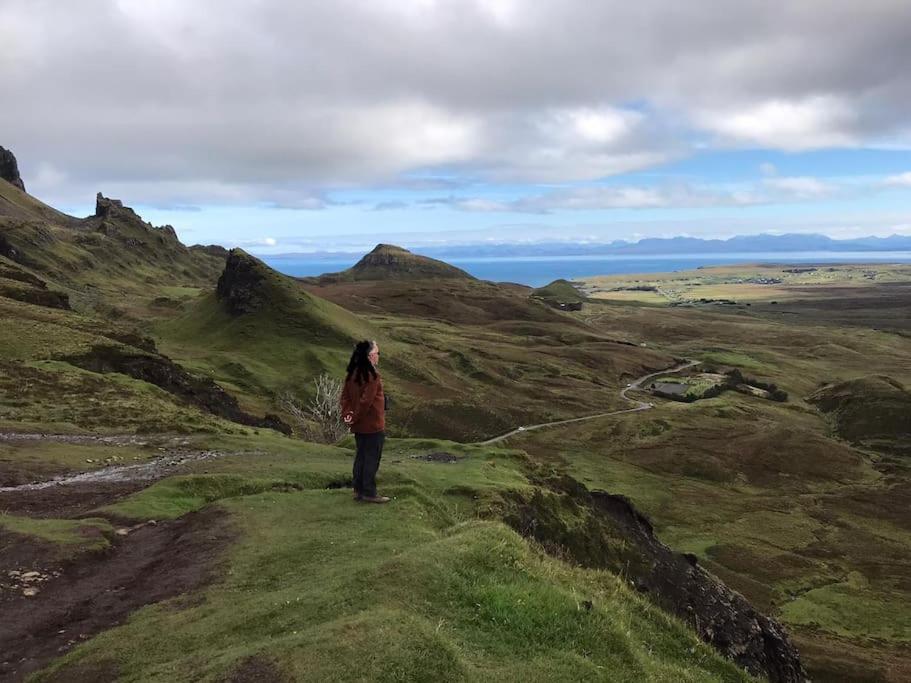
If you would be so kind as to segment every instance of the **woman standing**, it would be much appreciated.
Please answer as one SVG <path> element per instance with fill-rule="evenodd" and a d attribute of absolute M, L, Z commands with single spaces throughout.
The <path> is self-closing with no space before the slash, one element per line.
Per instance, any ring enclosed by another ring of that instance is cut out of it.
<path fill-rule="evenodd" d="M 385 436 L 385 397 L 381 378 L 376 369 L 379 361 L 379 347 L 375 341 L 363 341 L 357 343 L 347 368 L 347 374 L 341 397 L 341 408 L 344 421 L 355 435 L 356 445 L 356 455 L 353 468 L 353 487 L 355 500 L 377 503 L 388 503 L 390 498 L 377 495 L 375 476 L 379 467 Z"/>

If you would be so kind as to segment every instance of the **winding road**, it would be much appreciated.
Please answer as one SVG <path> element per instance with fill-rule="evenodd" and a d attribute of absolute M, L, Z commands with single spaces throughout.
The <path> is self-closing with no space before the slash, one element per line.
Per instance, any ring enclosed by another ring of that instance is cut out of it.
<path fill-rule="evenodd" d="M 700 364 L 700 361 L 690 361 L 677 366 L 648 374 L 637 379 L 619 392 L 620 398 L 629 402 L 636 404 L 634 407 L 625 409 L 575 418 L 519 427 L 511 431 L 484 441 L 477 442 L 477 445 L 488 445 L 502 441 L 512 436 L 529 431 L 550 427 L 563 425 L 600 418 L 610 416 L 647 410 L 654 408 L 652 404 L 627 397 L 627 392 L 641 388 L 641 384 L 654 377 L 681 371 Z"/>

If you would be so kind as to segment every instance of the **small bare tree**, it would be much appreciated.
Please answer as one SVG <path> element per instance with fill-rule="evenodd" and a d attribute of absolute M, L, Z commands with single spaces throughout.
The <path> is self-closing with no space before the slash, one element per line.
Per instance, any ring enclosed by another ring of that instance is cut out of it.
<path fill-rule="evenodd" d="M 301 424 L 303 433 L 308 440 L 326 443 L 334 443 L 347 433 L 348 429 L 343 420 L 340 404 L 340 398 L 343 382 L 325 373 L 314 379 L 315 391 L 313 397 L 305 405 L 291 392 L 284 393 L 280 398 L 280 405 Z"/>

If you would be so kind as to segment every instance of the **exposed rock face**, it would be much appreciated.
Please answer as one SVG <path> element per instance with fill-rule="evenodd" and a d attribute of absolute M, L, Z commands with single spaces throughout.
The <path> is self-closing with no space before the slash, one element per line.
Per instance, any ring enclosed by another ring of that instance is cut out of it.
<path fill-rule="evenodd" d="M 254 258 L 239 249 L 234 249 L 229 252 L 224 271 L 217 282 L 216 295 L 219 301 L 224 302 L 229 312 L 234 316 L 254 312 L 262 308 L 267 302 L 263 285 L 267 279 L 261 264 Z"/>
<path fill-rule="evenodd" d="M 655 537 L 651 523 L 625 497 L 587 489 L 584 485 L 567 476 L 542 479 L 536 482 L 543 487 L 532 494 L 515 493 L 504 514 L 504 520 L 519 532 L 538 541 L 547 549 L 587 567 L 606 568 L 629 578 L 638 590 L 649 595 L 659 606 L 685 621 L 708 643 L 753 675 L 766 678 L 774 683 L 789 683 L 807 680 L 798 652 L 779 623 L 756 611 L 749 602 L 699 565 L 694 555 L 674 552 Z"/>
<path fill-rule="evenodd" d="M 130 248 L 136 249 L 147 246 L 147 240 L 154 240 L 157 244 L 177 247 L 182 251 L 187 249 L 180 242 L 173 227 L 169 225 L 157 227 L 142 219 L 132 208 L 123 206 L 122 201 L 105 197 L 99 192 L 96 196 L 96 209 L 93 221 L 97 224 L 96 231 L 120 241 Z"/>
<path fill-rule="evenodd" d="M 139 216 L 129 207 L 124 207 L 122 201 L 104 197 L 100 191 L 96 195 L 96 205 L 95 216 L 101 218 L 108 218 L 118 214 L 127 213 L 139 220 Z"/>
<path fill-rule="evenodd" d="M 0 178 L 9 182 L 21 190 L 25 191 L 24 183 L 20 176 L 16 158 L 12 152 L 0 146 Z"/>

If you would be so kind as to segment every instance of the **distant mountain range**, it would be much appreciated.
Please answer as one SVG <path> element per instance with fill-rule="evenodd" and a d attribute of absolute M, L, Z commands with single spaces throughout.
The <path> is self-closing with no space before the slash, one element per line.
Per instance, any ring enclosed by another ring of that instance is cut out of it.
<path fill-rule="evenodd" d="M 620 240 L 608 243 L 543 242 L 531 244 L 475 244 L 412 248 L 412 252 L 440 259 L 585 256 L 632 255 L 728 254 L 739 253 L 843 252 L 911 251 L 911 236 L 868 237 L 842 240 L 837 240 L 821 234 L 786 234 L 780 235 L 760 234 L 733 237 L 725 240 L 679 237 L 662 239 L 651 238 L 633 242 Z M 360 259 L 361 253 L 333 252 L 315 252 L 274 255 L 269 258 L 298 258 L 310 260 Z"/>

